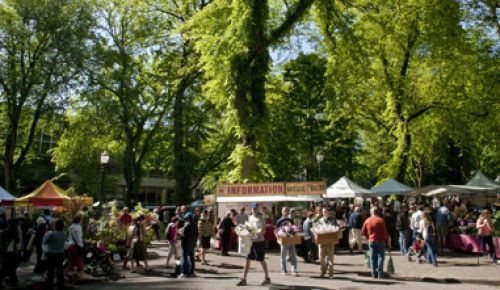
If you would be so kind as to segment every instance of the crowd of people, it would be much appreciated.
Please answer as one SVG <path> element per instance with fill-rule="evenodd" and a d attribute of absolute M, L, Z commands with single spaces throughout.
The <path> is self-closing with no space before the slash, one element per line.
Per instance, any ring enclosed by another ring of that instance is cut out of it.
<path fill-rule="evenodd" d="M 250 205 L 251 212 L 247 214 L 244 206 L 239 211 L 231 210 L 218 219 L 213 208 L 196 208 L 190 212 L 187 206 L 179 206 L 163 228 L 160 223 L 159 210 L 153 210 L 153 218 L 148 217 L 147 223 L 144 215 L 132 216 L 125 206 L 117 219 L 117 224 L 126 230 L 125 244 L 126 250 L 121 268 L 136 272 L 138 267 L 151 272 L 147 259 L 146 235 L 150 227 L 157 239 L 165 239 L 167 243 L 166 268 L 174 268 L 180 279 L 194 277 L 196 260 L 207 266 L 206 252 L 215 246 L 214 241 L 218 242 L 222 256 L 227 256 L 237 242 L 240 253 L 245 253 L 246 259 L 242 276 L 236 285 L 245 286 L 251 261 L 258 261 L 264 272 L 263 286 L 269 284 L 270 280 L 265 255 L 268 248 L 280 247 L 280 270 L 283 275 L 299 276 L 298 256 L 302 257 L 305 263 L 312 263 L 319 259 L 321 276 L 333 277 L 333 267 L 334 247 L 315 243 L 313 229 L 316 224 L 335 225 L 343 229 L 340 246 L 349 249 L 350 254 L 363 252 L 363 235 L 367 239 L 371 273 L 374 278 L 384 278 L 384 262 L 386 249 L 398 248 L 404 256 L 417 252 L 425 256 L 425 260 L 434 266 L 438 267 L 438 255 L 447 252 L 447 236 L 450 228 L 465 221 L 470 222 L 472 207 L 467 203 L 449 199 L 435 199 L 431 202 L 408 203 L 404 200 L 383 203 L 376 200 L 360 205 L 355 205 L 344 202 L 334 202 L 327 206 L 313 205 L 308 209 L 300 210 L 284 206 L 280 209 L 280 214 L 274 216 L 273 211 L 254 203 Z M 3 286 L 3 281 L 13 284 L 17 283 L 17 267 L 22 260 L 27 261 L 32 254 L 36 256 L 35 274 L 45 274 L 46 289 L 53 289 L 54 284 L 59 289 L 63 288 L 64 279 L 78 279 L 83 275 L 86 236 L 90 228 L 88 213 L 85 208 L 81 214 L 74 216 L 69 224 L 68 218 L 46 210 L 32 223 L 28 213 L 16 218 L 7 219 L 4 212 L 0 214 L 1 251 L 0 290 Z M 484 208 L 475 222 L 484 254 L 489 250 L 492 261 L 496 261 L 495 248 L 492 239 L 494 230 L 491 215 L 491 209 Z M 285 226 L 296 226 L 303 232 L 302 245 L 277 245 L 275 230 Z M 242 225 L 256 229 L 249 245 L 245 246 L 241 238 L 235 243 L 235 228 Z M 96 250 L 106 253 L 106 245 L 101 241 L 97 241 Z M 66 256 L 69 262 L 63 271 L 63 263 Z M 165 229 L 162 237 L 161 228 Z"/>

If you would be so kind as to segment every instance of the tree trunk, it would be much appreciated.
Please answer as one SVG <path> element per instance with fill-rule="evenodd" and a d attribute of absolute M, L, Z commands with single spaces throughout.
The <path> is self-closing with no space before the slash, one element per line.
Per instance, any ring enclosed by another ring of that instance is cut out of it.
<path fill-rule="evenodd" d="M 19 116 L 18 118 L 16 113 L 15 116 L 11 116 L 9 119 L 9 124 L 6 141 L 5 140 L 4 157 L 4 186 L 7 191 L 16 192 L 16 169 L 14 165 L 14 159 L 15 149 L 17 141 L 17 136 Z"/>
<path fill-rule="evenodd" d="M 124 156 L 124 175 L 126 186 L 125 199 L 125 203 L 127 206 L 131 206 L 132 201 L 135 200 L 136 194 L 137 194 L 135 186 L 134 177 L 134 166 L 135 160 L 134 147 L 133 143 L 134 141 L 131 136 L 126 136 L 127 141 L 126 148 Z"/>
<path fill-rule="evenodd" d="M 408 163 L 411 144 L 411 135 L 409 131 L 408 124 L 405 120 L 402 125 L 402 137 L 401 135 L 402 140 L 399 142 L 402 142 L 401 146 L 400 159 L 399 165 L 397 171 L 397 180 L 403 183 L 404 183 L 406 170 Z"/>
<path fill-rule="evenodd" d="M 188 164 L 186 158 L 187 154 L 185 144 L 184 109 L 184 103 L 185 91 L 187 87 L 187 79 L 185 76 L 180 82 L 176 90 L 174 103 L 173 114 L 174 140 L 173 139 L 174 165 L 174 177 L 176 182 L 175 187 L 175 204 L 184 204 L 191 198 L 190 194 L 190 175 L 187 169 Z"/>

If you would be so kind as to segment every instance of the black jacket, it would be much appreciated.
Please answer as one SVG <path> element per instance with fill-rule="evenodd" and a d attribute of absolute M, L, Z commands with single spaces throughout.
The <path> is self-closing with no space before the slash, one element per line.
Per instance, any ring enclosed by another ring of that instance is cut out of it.
<path fill-rule="evenodd" d="M 197 229 L 197 225 L 192 221 L 190 221 L 186 220 L 184 225 L 182 233 L 183 232 L 181 240 L 181 246 L 184 248 L 193 248 L 193 250 L 196 246 L 198 232 Z"/>

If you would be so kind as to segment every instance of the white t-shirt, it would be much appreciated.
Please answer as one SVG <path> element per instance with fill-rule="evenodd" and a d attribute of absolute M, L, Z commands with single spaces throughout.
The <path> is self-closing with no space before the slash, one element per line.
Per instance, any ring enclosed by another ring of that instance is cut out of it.
<path fill-rule="evenodd" d="M 421 210 L 418 210 L 418 211 L 412 214 L 411 219 L 411 225 L 412 229 L 416 229 L 418 232 L 420 228 L 420 223 L 423 213 Z"/>
<path fill-rule="evenodd" d="M 265 227 L 265 222 L 264 215 L 260 213 L 256 215 L 253 214 L 249 216 L 248 221 L 249 225 L 253 228 L 257 229 L 257 231 L 256 238 L 252 240 L 255 242 L 260 242 L 266 240 L 264 239 Z"/>

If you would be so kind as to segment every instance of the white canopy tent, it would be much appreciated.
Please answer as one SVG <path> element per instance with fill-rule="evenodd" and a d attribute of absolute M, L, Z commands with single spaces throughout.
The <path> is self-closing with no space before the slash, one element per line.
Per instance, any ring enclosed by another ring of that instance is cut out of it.
<path fill-rule="evenodd" d="M 358 197 L 364 198 L 377 197 L 377 195 L 372 191 L 362 187 L 352 181 L 347 177 L 343 176 L 335 183 L 329 187 L 328 187 L 325 195 L 323 195 L 323 198 L 333 199 L 338 198 L 360 198 Z"/>
<path fill-rule="evenodd" d="M 425 196 L 432 196 L 440 194 L 472 194 L 477 193 L 494 194 L 500 190 L 500 186 L 486 177 L 485 175 L 478 171 L 474 177 L 465 185 L 429 185 L 416 190 L 411 193 L 416 194 L 421 194 Z"/>
<path fill-rule="evenodd" d="M 395 195 L 399 195 L 408 193 L 414 190 L 412 188 L 401 183 L 391 178 L 390 178 L 388 179 L 382 183 L 376 186 L 371 188 L 371 191 L 382 197 L 388 195 L 394 194 Z"/>

